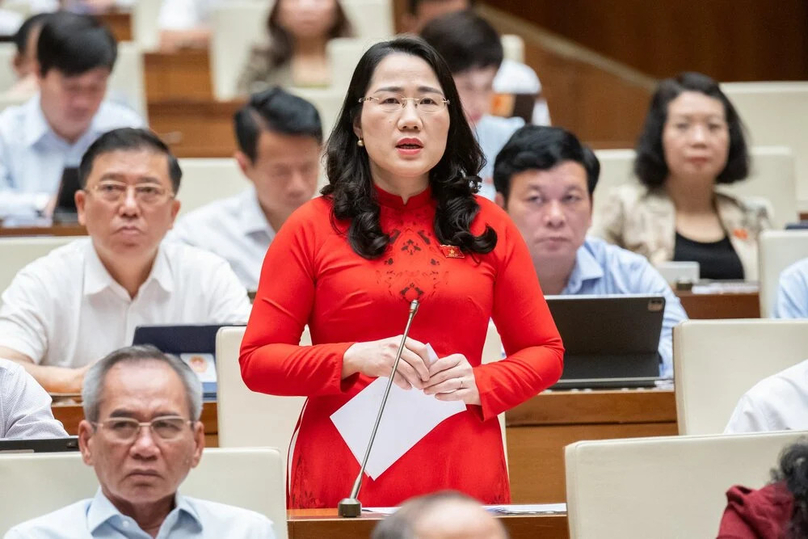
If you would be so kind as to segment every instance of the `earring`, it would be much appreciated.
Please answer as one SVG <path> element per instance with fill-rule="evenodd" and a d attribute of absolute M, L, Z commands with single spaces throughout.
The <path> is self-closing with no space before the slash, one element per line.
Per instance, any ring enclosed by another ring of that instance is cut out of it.
<path fill-rule="evenodd" d="M 364 142 L 362 138 L 359 138 L 357 142 L 357 145 L 360 147 L 364 147 Z"/>

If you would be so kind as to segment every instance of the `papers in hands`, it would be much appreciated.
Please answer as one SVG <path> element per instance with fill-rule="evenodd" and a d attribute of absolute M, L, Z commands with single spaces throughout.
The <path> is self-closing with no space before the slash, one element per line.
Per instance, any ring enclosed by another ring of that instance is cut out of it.
<path fill-rule="evenodd" d="M 442 402 L 417 389 L 404 390 L 393 384 L 368 461 L 366 472 L 374 481 L 385 471 L 439 424 L 450 417 L 465 410 L 467 406 L 461 401 Z M 366 450 L 388 379 L 380 376 L 330 416 L 332 421 L 356 459 L 360 464 Z M 427 344 L 430 364 L 438 359 L 437 353 Z"/>

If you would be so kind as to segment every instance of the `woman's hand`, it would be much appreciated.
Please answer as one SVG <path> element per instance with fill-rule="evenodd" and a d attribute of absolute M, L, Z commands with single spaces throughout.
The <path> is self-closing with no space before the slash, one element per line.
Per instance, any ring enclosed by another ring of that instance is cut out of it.
<path fill-rule="evenodd" d="M 390 376 L 402 335 L 374 341 L 355 343 L 345 353 L 343 357 L 342 380 L 358 372 L 370 377 Z M 426 345 L 411 338 L 407 338 L 393 383 L 404 389 L 418 388 L 422 389 L 425 383 L 430 377 L 428 365 L 429 361 Z"/>
<path fill-rule="evenodd" d="M 436 399 L 444 401 L 461 401 L 473 405 L 481 405 L 480 398 L 473 369 L 463 354 L 452 354 L 434 361 L 429 370 L 429 378 L 423 391 L 429 395 L 435 395 Z"/>

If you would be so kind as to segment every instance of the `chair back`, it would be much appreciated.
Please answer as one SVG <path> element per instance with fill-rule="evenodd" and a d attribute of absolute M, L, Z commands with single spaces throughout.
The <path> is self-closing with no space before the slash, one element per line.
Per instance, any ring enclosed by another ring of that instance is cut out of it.
<path fill-rule="evenodd" d="M 0 93 L 4 92 L 12 87 L 18 79 L 12 63 L 16 53 L 16 45 L 12 42 L 4 42 L 0 44 Z"/>
<path fill-rule="evenodd" d="M 230 0 L 219 4 L 213 11 L 210 18 L 211 32 L 210 58 L 213 92 L 217 100 L 230 100 L 238 95 L 237 85 L 240 73 L 248 58 L 251 48 L 256 44 L 265 40 L 267 16 L 271 7 L 267 2 L 251 0 Z"/>
<path fill-rule="evenodd" d="M 805 135 L 805 118 L 808 118 L 808 82 L 769 82 L 723 83 L 721 88 L 733 104 L 748 130 L 750 145 L 785 146 L 791 149 L 795 162 L 798 209 L 803 212 L 808 211 L 808 139 Z"/>
<path fill-rule="evenodd" d="M 501 37 L 501 41 L 503 48 L 504 58 L 516 62 L 524 63 L 524 49 L 525 47 L 523 38 L 521 36 L 513 34 L 503 34 Z"/>
<path fill-rule="evenodd" d="M 44 256 L 54 249 L 80 238 L 71 236 L 44 236 L 40 237 L 8 237 L 0 238 L 0 275 L 0 293 L 6 289 L 20 270 L 35 260 Z"/>
<path fill-rule="evenodd" d="M 739 484 L 758 489 L 768 482 L 770 470 L 777 465 L 778 456 L 782 449 L 798 440 L 804 434 L 789 432 L 741 435 L 659 437 L 577 442 L 565 448 L 567 507 L 570 539 L 678 539 L 715 536 L 726 504 L 725 492 L 733 485 Z"/>
<path fill-rule="evenodd" d="M 723 432 L 737 403 L 744 393 L 761 380 L 800 362 L 808 357 L 808 320 L 737 319 L 733 320 L 687 320 L 673 328 L 674 373 L 678 428 L 680 434 L 718 434 Z"/>
<path fill-rule="evenodd" d="M 729 185 L 721 185 L 718 189 L 754 202 L 765 203 L 773 213 L 772 224 L 775 228 L 783 228 L 787 224 L 798 220 L 794 166 L 794 156 L 787 147 L 751 147 L 752 167 L 749 177 L 744 181 Z M 595 151 L 601 165 L 601 171 L 593 202 L 593 228 L 597 228 L 602 216 L 604 207 L 613 188 L 622 184 L 639 182 L 633 174 L 633 165 L 636 155 L 634 150 L 626 149 L 600 150 Z"/>
<path fill-rule="evenodd" d="M 297 421 L 307 398 L 269 395 L 254 392 L 247 388 L 242 378 L 239 360 L 239 352 L 245 329 L 241 327 L 226 327 L 219 330 L 216 340 L 216 352 L 219 447 L 241 447 L 266 446 L 278 448 L 285 466 L 289 447 Z M 301 339 L 301 345 L 312 344 L 307 327 Z"/>
<path fill-rule="evenodd" d="M 342 0 L 342 6 L 353 30 L 353 37 L 361 40 L 374 39 L 390 39 L 394 34 L 393 8 L 391 0 Z"/>
<path fill-rule="evenodd" d="M 199 466 L 192 470 L 179 489 L 184 495 L 249 509 L 265 515 L 272 520 L 277 538 L 287 539 L 285 476 L 279 451 L 272 448 L 216 449 L 205 449 Z M 93 469 L 83 463 L 81 454 L 74 452 L 43 454 L 0 454 L 0 473 L 4 492 L 8 494 L 0 506 L 0 535 L 15 525 L 95 495 L 98 485 Z"/>
<path fill-rule="evenodd" d="M 109 79 L 106 99 L 126 105 L 137 113 L 148 124 L 148 113 L 146 104 L 144 66 L 142 47 L 137 42 L 120 42 L 118 46 L 118 54 L 113 71 Z"/>
<path fill-rule="evenodd" d="M 181 158 L 179 162 L 183 175 L 178 196 L 181 204 L 179 216 L 210 203 L 239 194 L 251 185 L 241 172 L 234 158 Z"/>
<path fill-rule="evenodd" d="M 132 7 L 131 17 L 132 33 L 133 41 L 138 44 L 143 51 L 153 51 L 158 49 L 159 45 L 159 25 L 158 23 L 162 0 L 137 0 Z"/>
<path fill-rule="evenodd" d="M 758 256 L 760 289 L 759 294 L 761 317 L 772 317 L 777 297 L 780 275 L 787 267 L 803 259 L 808 257 L 808 231 L 798 230 L 790 231 L 766 231 L 759 238 L 759 252 Z M 808 350 L 805 356 L 808 357 Z"/>

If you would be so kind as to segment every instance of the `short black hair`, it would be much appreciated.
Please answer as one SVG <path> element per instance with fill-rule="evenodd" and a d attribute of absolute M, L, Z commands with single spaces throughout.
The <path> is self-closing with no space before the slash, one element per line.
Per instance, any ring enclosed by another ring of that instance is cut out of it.
<path fill-rule="evenodd" d="M 451 72 L 455 74 L 474 68 L 482 69 L 490 67 L 500 68 L 504 57 L 504 52 L 500 37 L 494 28 L 484 19 L 470 10 L 465 10 L 444 15 L 433 20 L 424 26 L 420 35 L 429 44 L 442 56 L 448 65 Z"/>
<path fill-rule="evenodd" d="M 117 57 L 117 43 L 109 29 L 94 17 L 67 12 L 55 12 L 47 18 L 42 28 L 38 42 L 37 58 L 43 77 L 50 69 L 55 69 L 67 76 L 76 76 L 97 68 L 107 68 L 111 73 Z"/>
<path fill-rule="evenodd" d="M 307 100 L 291 94 L 278 87 L 274 87 L 252 95 L 248 103 L 234 114 L 235 133 L 240 150 L 254 163 L 257 158 L 257 144 L 262 130 L 288 135 L 311 137 L 321 144 L 324 140 L 320 116 L 316 108 Z"/>
<path fill-rule="evenodd" d="M 582 144 L 576 136 L 563 128 L 555 127 L 527 125 L 521 128 L 514 133 L 496 157 L 493 175 L 496 191 L 502 194 L 506 202 L 510 193 L 510 182 L 514 175 L 527 170 L 549 170 L 566 161 L 572 161 L 581 164 L 586 171 L 588 192 L 591 199 L 599 178 L 600 163 L 593 151 L 587 146 Z"/>
<path fill-rule="evenodd" d="M 407 4 L 409 13 L 413 15 L 417 15 L 418 10 L 421 4 L 428 3 L 439 3 L 447 0 L 409 0 Z M 467 0 L 469 8 L 474 7 L 476 3 L 476 0 Z"/>
<path fill-rule="evenodd" d="M 96 158 L 100 155 L 123 150 L 149 150 L 159 154 L 163 154 L 167 157 L 169 174 L 175 195 L 179 190 L 182 171 L 176 158 L 166 144 L 155 134 L 149 130 L 137 128 L 120 128 L 108 132 L 99 137 L 87 150 L 82 157 L 78 170 L 79 184 L 82 189 L 86 187 L 86 183 Z"/>
<path fill-rule="evenodd" d="M 43 25 L 51 14 L 49 13 L 38 13 L 25 20 L 13 37 L 14 42 L 17 50 L 17 55 L 25 55 L 27 51 L 29 37 L 32 31 L 38 27 Z"/>
<path fill-rule="evenodd" d="M 720 101 L 723 105 L 729 132 L 729 148 L 726 166 L 716 178 L 716 183 L 729 184 L 746 178 L 749 174 L 750 158 L 744 134 L 744 126 L 735 108 L 715 80 L 701 73 L 683 72 L 673 78 L 662 80 L 653 96 L 643 129 L 637 141 L 634 171 L 638 179 L 649 188 L 663 186 L 669 174 L 662 142 L 662 133 L 667 120 L 669 103 L 682 93 L 688 91 L 699 92 Z"/>

